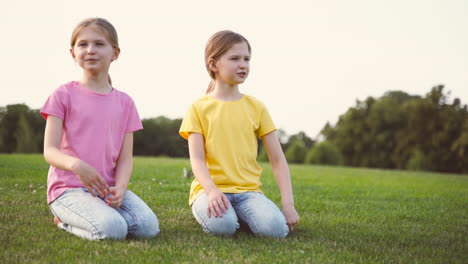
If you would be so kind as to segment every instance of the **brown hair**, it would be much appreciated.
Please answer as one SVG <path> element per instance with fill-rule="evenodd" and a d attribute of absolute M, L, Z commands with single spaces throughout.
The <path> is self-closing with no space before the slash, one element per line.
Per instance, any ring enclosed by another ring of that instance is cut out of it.
<path fill-rule="evenodd" d="M 216 61 L 234 45 L 240 43 L 245 42 L 248 47 L 249 53 L 251 53 L 251 47 L 247 39 L 241 35 L 232 31 L 227 30 L 223 30 L 218 32 L 211 36 L 206 45 L 205 50 L 205 65 L 211 78 L 212 78 L 208 87 L 206 94 L 210 93 L 214 88 L 215 73 L 210 69 L 209 62 L 212 60 Z"/>
<path fill-rule="evenodd" d="M 73 31 L 71 38 L 71 43 L 70 41 L 71 48 L 73 48 L 75 44 L 79 34 L 81 30 L 89 26 L 94 25 L 99 26 L 105 33 L 108 40 L 113 47 L 119 49 L 118 38 L 117 32 L 113 25 L 110 22 L 103 18 L 95 17 L 97 18 L 88 18 L 82 21 L 77 25 Z M 108 79 L 109 83 L 112 85 L 111 79 L 109 74 Z"/>

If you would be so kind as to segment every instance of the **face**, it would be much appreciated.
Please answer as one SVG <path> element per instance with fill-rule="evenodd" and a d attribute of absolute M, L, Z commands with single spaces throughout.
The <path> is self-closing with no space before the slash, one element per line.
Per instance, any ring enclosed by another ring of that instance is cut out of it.
<path fill-rule="evenodd" d="M 107 72 L 111 62 L 117 58 L 119 54 L 119 49 L 112 46 L 105 33 L 102 29 L 95 25 L 91 25 L 82 29 L 78 35 L 74 46 L 70 50 L 72 56 L 79 65 L 86 71 L 93 72 L 91 73 Z"/>
<path fill-rule="evenodd" d="M 212 62 L 212 70 L 215 72 L 216 80 L 224 82 L 229 85 L 236 85 L 244 82 L 248 76 L 250 68 L 250 54 L 247 43 L 241 42 L 242 43 L 235 44 L 224 54 L 215 62 Z"/>

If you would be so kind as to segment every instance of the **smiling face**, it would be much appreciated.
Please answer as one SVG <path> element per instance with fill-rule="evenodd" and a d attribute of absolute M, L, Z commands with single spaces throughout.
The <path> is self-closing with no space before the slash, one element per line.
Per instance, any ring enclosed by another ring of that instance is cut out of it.
<path fill-rule="evenodd" d="M 82 28 L 77 36 L 74 44 L 70 50 L 72 56 L 75 60 L 84 70 L 94 74 L 102 72 L 107 72 L 111 62 L 117 58 L 120 52 L 119 48 L 112 45 L 105 31 L 97 25 L 92 24 L 83 28 Z"/>
<path fill-rule="evenodd" d="M 215 74 L 216 81 L 221 81 L 231 86 L 233 86 L 244 82 L 248 76 L 250 68 L 250 52 L 248 46 L 246 42 L 241 42 L 236 44 L 235 44 L 216 61 L 213 61 L 210 63 L 211 69 Z"/>

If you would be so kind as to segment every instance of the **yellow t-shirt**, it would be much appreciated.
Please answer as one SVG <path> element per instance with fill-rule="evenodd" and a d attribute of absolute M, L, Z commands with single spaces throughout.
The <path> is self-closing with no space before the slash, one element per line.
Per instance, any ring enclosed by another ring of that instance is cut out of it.
<path fill-rule="evenodd" d="M 258 145 L 257 139 L 277 129 L 276 128 L 264 104 L 255 98 L 244 94 L 241 99 L 233 102 L 228 102 L 217 100 L 209 96 L 205 96 L 192 103 L 181 125 L 179 132 L 182 137 L 188 139 L 189 133 L 198 133 L 204 136 L 206 163 L 213 181 L 220 190 L 225 193 L 240 193 L 250 191 L 262 192 L 260 178 L 262 170 L 256 160 Z M 191 187 L 189 202 L 190 206 L 198 195 L 204 191 L 197 179 L 193 180 Z"/>

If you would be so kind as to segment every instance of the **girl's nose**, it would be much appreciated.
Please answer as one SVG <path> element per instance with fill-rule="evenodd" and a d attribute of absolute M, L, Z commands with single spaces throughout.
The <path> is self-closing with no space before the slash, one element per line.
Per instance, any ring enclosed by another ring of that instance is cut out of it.
<path fill-rule="evenodd" d="M 87 51 L 89 53 L 94 53 L 95 51 L 95 45 L 89 45 Z"/>

